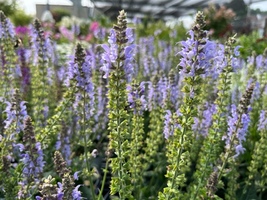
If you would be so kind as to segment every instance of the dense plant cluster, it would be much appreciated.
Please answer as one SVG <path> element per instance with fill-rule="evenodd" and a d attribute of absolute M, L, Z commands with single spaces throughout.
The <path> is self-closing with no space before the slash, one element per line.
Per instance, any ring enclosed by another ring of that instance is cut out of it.
<path fill-rule="evenodd" d="M 72 200 L 88 199 L 92 200 L 127 199 L 141 200 L 152 199 L 166 200 L 241 199 L 266 199 L 267 173 L 266 138 L 267 124 L 266 83 L 267 55 L 266 51 L 258 55 L 253 54 L 245 59 L 240 58 L 239 48 L 236 44 L 236 36 L 231 37 L 223 44 L 209 39 L 208 33 L 204 29 L 206 25 L 205 17 L 202 12 L 197 12 L 193 27 L 188 32 L 188 38 L 183 41 L 172 41 L 178 33 L 170 29 L 157 31 L 169 36 L 163 40 L 155 34 L 150 36 L 138 35 L 127 23 L 126 12 L 120 11 L 117 22 L 111 29 L 103 29 L 97 24 L 94 28 L 94 41 L 77 43 L 78 36 L 75 32 L 79 27 L 74 28 L 71 36 L 73 40 L 63 46 L 56 43 L 47 32 L 47 28 L 37 20 L 27 29 L 15 32 L 15 28 L 3 12 L 0 12 L 0 174 L 0 197 L 8 200 L 21 199 L 52 200 Z"/>
<path fill-rule="evenodd" d="M 257 56 L 262 54 L 262 51 L 263 53 L 266 47 L 267 39 L 267 37 L 266 36 L 262 37 L 259 36 L 261 35 L 257 32 L 255 31 L 247 35 L 241 35 L 238 39 L 238 44 L 241 46 L 239 50 L 240 50 L 241 57 L 242 57 L 245 59 L 250 56 L 253 55 Z"/>
<path fill-rule="evenodd" d="M 232 28 L 231 23 L 233 20 L 236 14 L 234 13 L 232 9 L 228 8 L 224 7 L 226 6 L 220 6 L 218 9 L 214 4 L 210 4 L 207 8 L 204 9 L 204 13 L 206 17 L 207 24 L 206 28 L 209 30 L 210 30 L 212 36 L 216 38 L 219 38 L 226 37 L 232 32 Z"/>

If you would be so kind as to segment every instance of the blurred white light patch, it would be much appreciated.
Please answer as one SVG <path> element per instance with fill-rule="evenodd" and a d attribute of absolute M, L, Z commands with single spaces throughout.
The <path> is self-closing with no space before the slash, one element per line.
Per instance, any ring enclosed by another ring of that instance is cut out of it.
<path fill-rule="evenodd" d="M 35 15 L 36 13 L 36 4 L 47 4 L 47 2 L 51 5 L 73 5 L 73 3 L 69 0 L 17 0 L 17 3 L 21 9 L 22 9 L 28 14 Z"/>
<path fill-rule="evenodd" d="M 180 24 L 182 23 L 185 28 L 189 30 L 189 28 L 190 30 L 194 21 L 194 17 L 193 17 L 189 15 L 187 16 L 182 16 L 177 19 L 173 19 L 166 22 L 167 26 L 171 26 L 170 27 L 177 25 L 175 24 Z"/>
<path fill-rule="evenodd" d="M 89 7 L 91 8 L 94 7 L 94 3 L 93 5 L 92 1 L 88 0 L 82 0 L 81 2 L 82 6 Z"/>
<path fill-rule="evenodd" d="M 186 29 L 191 29 L 192 27 L 193 22 L 194 24 L 194 17 L 192 16 L 183 16 L 179 18 L 178 21 L 183 23 L 183 24 Z"/>

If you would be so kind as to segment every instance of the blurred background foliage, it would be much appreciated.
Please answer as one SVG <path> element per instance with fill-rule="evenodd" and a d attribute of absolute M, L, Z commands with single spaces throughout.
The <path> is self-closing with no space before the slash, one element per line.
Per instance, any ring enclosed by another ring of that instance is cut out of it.
<path fill-rule="evenodd" d="M 241 29 L 239 26 L 247 22 L 248 12 L 248 8 L 244 1 L 245 0 L 232 0 L 231 2 L 222 6 L 211 4 L 203 10 L 206 17 L 207 24 L 206 29 L 209 33 L 210 37 L 223 43 L 227 37 L 231 36 L 235 33 L 237 33 L 238 39 L 238 44 L 242 47 L 240 48 L 241 56 L 244 58 L 250 55 L 254 52 L 258 55 L 267 47 L 267 39 L 266 34 L 262 34 L 258 31 L 247 26 Z M 173 43 L 179 41 L 186 39 L 186 32 L 188 31 L 185 27 L 182 22 L 177 23 L 167 23 L 163 21 L 154 19 L 150 16 L 148 16 L 142 20 L 132 19 L 131 27 L 135 29 L 135 33 L 138 38 L 142 37 L 153 36 L 157 39 Z M 68 21 L 79 25 L 80 33 L 78 34 L 86 36 L 86 35 L 90 34 L 90 24 L 97 21 L 100 27 L 111 28 L 113 23 L 109 18 L 103 15 L 97 17 L 93 19 L 77 19 L 82 21 L 82 23 L 76 23 L 77 20 L 73 20 L 70 12 L 63 9 L 55 9 L 51 11 L 55 22 L 53 26 L 56 32 L 60 26 L 64 26 L 70 30 L 72 25 L 66 25 L 65 22 Z M 4 12 L 6 16 L 10 18 L 12 22 L 15 26 L 26 26 L 33 22 L 34 16 L 27 14 L 20 8 L 16 0 L 0 0 L 0 9 Z M 250 9 L 249 13 L 253 16 L 260 15 L 264 16 L 267 15 L 267 11 L 265 12 L 258 9 L 254 10 Z M 68 39 L 61 38 L 60 42 L 69 42 Z M 89 41 L 93 43 L 93 40 Z"/>
<path fill-rule="evenodd" d="M 204 10 L 204 14 L 206 17 L 207 24 L 206 29 L 210 31 L 210 36 L 211 34 L 213 38 L 224 38 L 228 37 L 232 34 L 233 30 L 232 24 L 231 23 L 236 15 L 236 13 L 231 9 L 224 6 L 221 6 L 219 7 L 213 4 L 210 4 L 209 7 L 205 8 Z"/>
<path fill-rule="evenodd" d="M 14 14 L 17 8 L 17 5 L 15 0 L 10 1 L 12 2 L 7 2 L 6 0 L 2 1 L 4 0 L 0 1 L 0 6 L 1 10 L 5 13 L 6 16 L 10 16 Z"/>
<path fill-rule="evenodd" d="M 19 6 L 16 0 L 9 1 L 3 0 L 5 1 L 0 1 L 0 10 L 2 10 L 8 18 L 10 18 L 14 25 L 17 26 L 23 26 L 27 25 L 31 23 L 34 17 L 25 13 Z"/>
<path fill-rule="evenodd" d="M 64 9 L 53 9 L 55 10 L 51 11 L 54 19 L 56 23 L 60 22 L 61 21 L 63 17 L 71 17 L 71 13 L 68 11 Z"/>
<path fill-rule="evenodd" d="M 240 35 L 238 39 L 238 45 L 240 45 L 241 46 L 239 50 L 240 50 L 240 53 L 243 58 L 247 58 L 247 57 L 252 55 L 253 52 L 257 55 L 263 54 L 261 53 L 264 52 L 265 48 L 267 48 L 267 37 L 261 37 L 257 31 L 253 31 L 253 32 L 247 35 Z"/>
<path fill-rule="evenodd" d="M 148 18 L 143 19 L 143 23 L 137 23 L 136 28 L 136 32 L 138 37 L 145 37 L 150 36 L 152 35 L 161 40 L 169 41 L 172 40 L 180 41 L 184 39 L 185 39 L 187 30 L 184 26 L 182 22 L 180 23 L 176 23 L 169 25 L 162 21 L 156 21 L 150 22 L 152 21 Z"/>
<path fill-rule="evenodd" d="M 17 11 L 16 9 L 16 12 L 10 16 L 11 21 L 12 21 L 15 26 L 25 26 L 31 23 L 33 19 L 33 17 L 29 15 L 28 15 L 22 10 L 18 9 Z"/>

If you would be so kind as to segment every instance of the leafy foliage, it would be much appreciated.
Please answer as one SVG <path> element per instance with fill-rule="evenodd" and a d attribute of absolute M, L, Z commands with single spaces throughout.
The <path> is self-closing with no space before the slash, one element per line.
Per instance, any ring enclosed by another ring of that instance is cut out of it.
<path fill-rule="evenodd" d="M 258 55 L 262 54 L 266 47 L 267 47 L 266 42 L 267 42 L 267 38 L 261 38 L 258 32 L 255 31 L 248 35 L 244 35 L 240 36 L 238 40 L 238 44 L 240 45 L 240 52 L 242 57 L 245 58 L 251 55 L 253 51 L 256 55 Z"/>

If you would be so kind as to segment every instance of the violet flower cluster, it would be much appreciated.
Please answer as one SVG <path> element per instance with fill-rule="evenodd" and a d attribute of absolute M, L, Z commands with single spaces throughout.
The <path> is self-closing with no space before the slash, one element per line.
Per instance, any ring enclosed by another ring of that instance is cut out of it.
<path fill-rule="evenodd" d="M 32 187 L 36 187 L 37 184 L 38 186 L 40 176 L 43 172 L 44 163 L 44 157 L 43 152 L 41 147 L 41 143 L 36 141 L 32 123 L 31 119 L 28 115 L 24 121 L 24 127 L 23 144 L 18 144 L 19 147 L 21 152 L 22 152 L 21 156 L 21 160 L 23 164 L 22 178 L 23 178 L 21 182 L 19 183 L 21 187 L 19 192 L 18 195 L 19 199 L 23 199 L 24 198 L 29 197 L 29 189 Z"/>
<path fill-rule="evenodd" d="M 78 172 L 75 172 L 73 176 L 71 176 L 71 172 L 69 168 L 68 168 L 64 159 L 59 151 L 56 151 L 54 154 L 54 163 L 56 171 L 59 175 L 62 180 L 62 182 L 58 182 L 58 186 L 57 193 L 58 199 L 62 198 L 63 199 L 71 199 L 71 196 L 73 200 L 81 200 L 81 192 L 78 190 L 81 185 L 77 185 L 75 188 L 75 185 L 74 180 L 78 180 Z"/>
<path fill-rule="evenodd" d="M 92 67 L 94 60 L 94 58 L 90 55 L 85 56 L 84 50 L 80 44 L 78 44 L 76 50 L 75 57 L 72 57 L 69 63 L 68 69 L 67 76 L 65 83 L 67 87 L 73 87 L 73 89 L 78 88 L 79 90 L 80 91 L 75 93 L 75 100 L 73 104 L 74 109 L 77 110 L 79 104 L 84 97 L 83 98 L 84 92 L 89 98 L 89 102 L 84 105 L 85 106 L 86 114 L 86 119 L 88 119 L 93 116 L 94 109 L 95 93 L 95 88 L 94 84 L 92 80 Z"/>
<path fill-rule="evenodd" d="M 206 109 L 203 112 L 201 117 L 195 117 L 194 120 L 194 124 L 192 125 L 192 129 L 196 132 L 197 132 L 203 136 L 206 137 L 208 134 L 209 129 L 212 124 L 212 117 L 216 112 L 216 106 L 213 104 L 209 104 L 208 102 L 205 106 Z"/>
<path fill-rule="evenodd" d="M 224 46 L 208 39 L 207 36 L 202 38 L 199 42 L 193 30 L 190 30 L 189 33 L 190 38 L 185 41 L 181 41 L 182 49 L 178 54 L 182 55 L 181 61 L 179 64 L 182 68 L 183 75 L 188 74 L 188 76 L 194 76 L 200 72 L 203 75 L 212 77 L 213 79 L 217 79 L 222 70 L 226 65 L 225 57 L 224 52 Z M 205 31 L 203 34 L 207 34 Z"/>
<path fill-rule="evenodd" d="M 166 110 L 166 113 L 164 117 L 164 127 L 163 132 L 165 139 L 169 139 L 169 137 L 173 135 L 175 129 L 179 128 L 180 129 L 181 127 L 179 123 L 178 125 L 177 121 L 176 123 L 173 116 L 174 114 L 177 116 L 181 116 L 180 112 L 177 109 L 176 113 L 172 113 L 170 110 Z"/>
<path fill-rule="evenodd" d="M 23 130 L 23 120 L 27 115 L 27 109 L 25 103 L 27 102 L 23 101 L 19 102 L 19 105 L 16 105 L 16 102 L 10 102 L 6 101 L 7 106 L 5 110 L 3 111 L 6 113 L 7 117 L 5 121 L 4 120 L 6 130 L 14 121 L 16 124 L 17 129 L 16 132 L 19 132 Z"/>
<path fill-rule="evenodd" d="M 58 134 L 57 141 L 55 147 L 56 145 L 56 150 L 60 151 L 62 154 L 62 155 L 68 166 L 70 166 L 71 162 L 71 157 L 70 159 L 71 153 L 71 146 L 70 142 L 71 136 L 71 132 L 70 128 L 67 127 L 66 123 L 62 122 L 62 127 L 60 133 Z"/>
<path fill-rule="evenodd" d="M 177 53 L 181 55 L 181 59 L 179 65 L 180 67 L 181 65 L 183 74 L 187 74 L 192 77 L 195 76 L 196 71 L 199 70 L 206 72 L 208 70 L 208 66 L 204 65 L 206 64 L 205 57 L 205 53 L 201 52 L 202 53 L 198 52 L 198 48 L 200 48 L 199 43 L 195 37 L 194 31 L 190 29 L 189 34 L 190 38 L 189 38 L 185 41 L 181 41 L 182 49 L 180 52 Z M 204 39 L 203 43 L 205 44 L 207 42 L 207 38 L 202 38 Z"/>
<path fill-rule="evenodd" d="M 223 139 L 225 141 L 226 145 L 225 149 L 230 149 L 233 142 L 232 140 L 234 139 L 234 135 L 236 135 L 238 142 L 234 147 L 236 152 L 234 156 L 235 157 L 237 157 L 244 152 L 245 149 L 243 148 L 242 143 L 242 142 L 246 140 L 246 134 L 250 120 L 249 116 L 246 114 L 242 114 L 241 120 L 240 122 L 239 116 L 240 118 L 236 105 L 232 104 L 234 105 L 231 105 L 231 114 L 228 118 L 228 127 L 227 136 L 223 136 L 222 140 Z"/>
<path fill-rule="evenodd" d="M 127 85 L 128 100 L 129 106 L 130 108 L 134 110 L 134 114 L 135 113 L 146 110 L 147 106 L 147 102 L 145 98 L 145 82 L 141 82 L 140 85 Z"/>
<path fill-rule="evenodd" d="M 165 139 L 168 139 L 172 134 L 173 136 L 174 129 L 173 125 L 172 114 L 170 110 L 166 110 L 166 113 L 164 117 L 164 128 L 163 132 Z"/>
<path fill-rule="evenodd" d="M 159 78 L 158 76 L 154 76 L 152 81 L 148 81 L 146 82 L 147 86 L 147 92 L 146 96 L 148 104 L 147 103 L 148 109 L 150 111 L 159 106 L 162 107 L 166 104 L 166 102 L 168 99 L 168 93 L 170 88 L 168 79 L 165 77 Z M 175 92 L 176 94 L 176 91 Z"/>
<path fill-rule="evenodd" d="M 91 79 L 92 75 L 92 68 L 93 57 L 90 55 L 85 55 L 83 51 L 84 51 L 80 44 L 78 44 L 76 50 L 76 56 L 71 56 L 68 67 L 67 76 L 65 83 L 67 87 L 71 86 L 71 80 L 75 80 L 76 86 L 81 89 L 87 91 L 85 92 L 90 93 L 93 91 L 94 87 Z M 76 57 L 78 56 L 79 58 Z"/>
<path fill-rule="evenodd" d="M 42 62 L 48 62 L 50 58 L 53 58 L 54 53 L 53 46 L 52 42 L 49 37 L 45 35 L 40 23 L 37 19 L 36 21 L 35 19 L 34 26 L 31 25 L 30 27 L 31 43 L 31 48 L 33 51 L 33 60 L 35 65 L 39 62 L 38 58 L 42 58 Z M 50 68 L 46 69 L 49 70 L 49 69 Z"/>
<path fill-rule="evenodd" d="M 237 153 L 234 155 L 234 159 L 235 158 L 244 152 L 245 148 L 241 145 L 246 139 L 246 133 L 247 133 L 250 122 L 250 118 L 249 113 L 251 109 L 249 106 L 251 102 L 252 97 L 255 86 L 255 81 L 251 82 L 253 83 L 250 83 L 241 99 L 240 99 L 238 107 L 236 105 L 232 104 L 231 106 L 231 110 L 230 115 L 228 118 L 228 129 L 227 136 L 223 136 L 223 140 L 225 140 L 226 144 L 226 149 L 231 150 L 231 148 L 234 143 L 235 152 Z"/>
<path fill-rule="evenodd" d="M 17 73 L 20 78 L 21 76 L 21 86 L 23 93 L 25 93 L 26 94 L 29 88 L 30 83 L 31 79 L 31 77 L 29 65 L 30 57 L 31 53 L 30 50 L 27 49 L 23 47 L 21 47 L 17 50 L 17 54 L 19 57 L 20 64 L 16 67 L 18 68 Z"/>
<path fill-rule="evenodd" d="M 113 29 L 110 30 L 110 36 L 109 34 L 108 41 L 109 45 L 105 44 L 103 44 L 100 46 L 104 49 L 104 53 L 102 54 L 102 58 L 103 66 L 99 69 L 101 70 L 105 73 L 104 74 L 103 78 L 107 79 L 109 75 L 110 70 L 112 66 L 112 62 L 113 64 L 116 62 L 118 55 L 118 46 L 116 42 L 116 31 Z"/>
<path fill-rule="evenodd" d="M 132 44 L 134 40 L 133 30 L 130 28 L 126 28 L 126 33 L 127 43 L 124 49 L 123 55 L 118 55 L 118 47 L 115 29 L 111 29 L 108 41 L 109 45 L 107 44 L 103 44 L 100 46 L 104 49 L 104 53 L 102 55 L 102 60 L 103 64 L 101 68 L 100 68 L 104 73 L 103 79 L 104 78 L 108 78 L 110 70 L 113 66 L 112 66 L 119 58 L 119 56 L 123 56 L 124 60 L 124 63 L 123 68 L 125 72 L 126 77 L 129 83 L 130 79 L 131 80 L 133 72 L 133 65 L 132 63 L 134 58 L 135 48 L 135 44 Z"/>
<path fill-rule="evenodd" d="M 9 18 L 6 18 L 5 14 L 1 11 L 0 12 L 0 38 L 10 38 L 14 39 L 15 35 L 15 31 L 14 27 Z"/>
<path fill-rule="evenodd" d="M 266 111 L 265 110 L 261 110 L 259 119 L 258 128 L 256 128 L 260 131 L 266 130 L 267 128 L 267 122 Z"/>
<path fill-rule="evenodd" d="M 5 102 L 7 106 L 3 113 L 6 113 L 6 118 L 4 121 L 5 126 L 3 127 L 6 129 L 11 128 L 12 132 L 9 139 L 13 141 L 15 137 L 14 136 L 24 130 L 23 121 L 24 119 L 27 115 L 27 108 L 25 104 L 26 102 L 21 100 L 19 90 L 17 89 L 16 88 L 13 92 L 12 98 L 11 102 L 7 101 Z"/>
<path fill-rule="evenodd" d="M 157 65 L 155 57 L 153 55 L 154 50 L 154 46 L 153 41 L 154 43 L 154 38 L 152 37 L 148 37 L 150 38 L 140 38 L 140 45 L 138 46 L 140 54 L 140 57 L 142 60 L 143 69 L 138 69 L 141 71 L 142 70 L 143 73 L 142 73 L 144 77 L 148 77 L 155 74 L 157 72 L 156 67 L 157 69 Z"/>

